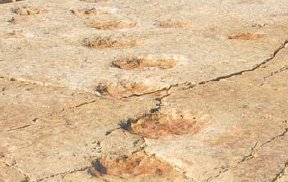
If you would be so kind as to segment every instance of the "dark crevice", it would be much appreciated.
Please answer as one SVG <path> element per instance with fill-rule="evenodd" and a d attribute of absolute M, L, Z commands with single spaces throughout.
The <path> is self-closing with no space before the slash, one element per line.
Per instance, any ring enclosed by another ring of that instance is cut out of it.
<path fill-rule="evenodd" d="M 30 181 L 30 177 L 21 170 L 19 168 L 15 167 L 16 163 L 15 161 L 15 163 L 11 165 L 7 163 L 4 161 L 0 161 L 1 162 L 6 166 L 9 168 L 13 168 L 14 169 L 24 176 L 25 180 L 24 178 L 24 181 L 21 182 L 29 182 Z"/>
<path fill-rule="evenodd" d="M 286 129 L 281 133 L 278 135 L 273 137 L 269 140 L 263 143 L 258 147 L 258 142 L 256 142 L 254 146 L 251 149 L 250 153 L 245 156 L 239 161 L 237 163 L 235 166 L 227 167 L 219 171 L 220 172 L 216 175 L 208 178 L 206 181 L 211 181 L 219 177 L 223 174 L 225 173 L 231 169 L 237 168 L 240 164 L 253 159 L 255 155 L 262 147 L 271 142 L 281 138 L 287 134 L 288 132 L 288 128 L 284 128 Z"/>
<path fill-rule="evenodd" d="M 78 108 L 83 106 L 88 105 L 92 103 L 95 103 L 96 101 L 97 100 L 93 100 L 91 101 L 82 103 L 75 106 L 72 108 Z"/>
<path fill-rule="evenodd" d="M 269 76 L 264 77 L 264 81 L 265 80 L 268 78 L 280 73 L 284 71 L 288 70 L 288 66 L 287 65 L 283 67 L 278 70 L 271 73 L 270 74 Z"/>
<path fill-rule="evenodd" d="M 32 126 L 29 124 L 22 126 L 15 128 L 13 128 L 6 131 L 13 131 L 22 129 Z"/>
<path fill-rule="evenodd" d="M 285 128 L 285 129 L 282 133 L 278 135 L 273 137 L 269 140 L 260 145 L 260 147 L 258 148 L 260 148 L 269 143 L 284 136 L 287 134 L 288 130 L 288 128 Z"/>
<path fill-rule="evenodd" d="M 276 175 L 272 180 L 271 182 L 274 182 L 281 178 L 284 174 L 285 170 L 288 166 L 288 160 L 284 165 L 284 166 L 280 171 L 280 172 L 276 174 Z"/>
<path fill-rule="evenodd" d="M 237 72 L 222 76 L 212 79 L 211 79 L 207 81 L 202 81 L 197 84 L 192 84 L 185 89 L 189 89 L 195 87 L 197 85 L 202 85 L 206 84 L 210 82 L 217 82 L 226 79 L 236 76 L 242 75 L 244 73 L 251 72 L 256 70 L 262 66 L 268 63 L 275 58 L 280 51 L 285 47 L 288 42 L 288 40 L 285 40 L 278 49 L 276 49 L 272 55 L 272 56 L 260 63 L 249 69 L 242 70 Z"/>
<path fill-rule="evenodd" d="M 160 93 L 163 91 L 167 91 L 167 92 L 172 88 L 177 87 L 181 85 L 185 85 L 185 89 L 189 89 L 194 87 L 198 85 L 203 85 L 210 82 L 215 82 L 230 78 L 235 76 L 242 75 L 243 73 L 255 71 L 255 70 L 268 63 L 275 58 L 278 53 L 284 48 L 288 42 L 288 40 L 285 40 L 278 49 L 275 50 L 271 57 L 268 58 L 262 62 L 253 67 L 249 69 L 247 69 L 233 73 L 215 78 L 206 81 L 202 81 L 196 84 L 188 83 L 186 82 L 182 84 L 175 84 L 168 86 L 170 87 L 165 87 L 161 89 L 149 92 L 147 92 L 140 94 L 132 94 L 128 96 L 124 97 L 121 97 L 120 100 L 123 99 L 134 97 L 139 97 L 147 95 L 155 94 L 156 93 Z M 42 86 L 48 86 L 60 88 L 66 88 L 64 87 L 63 87 L 51 85 L 49 83 L 33 81 L 34 80 L 23 80 L 10 77 L 2 76 L 0 76 L 0 78 L 4 79 L 8 79 L 10 81 L 17 81 L 30 84 Z M 106 90 L 102 88 L 101 87 L 100 91 L 103 92 Z M 87 92 L 90 93 L 92 92 Z M 104 96 L 99 96 L 102 97 Z"/>
<path fill-rule="evenodd" d="M 92 162 L 92 167 L 99 172 L 101 176 L 104 175 L 108 174 L 107 173 L 107 168 L 101 163 L 99 159 L 96 159 L 96 160 Z"/>
<path fill-rule="evenodd" d="M 169 92 L 172 88 L 177 87 L 180 85 L 178 84 L 175 84 L 171 85 L 169 87 L 165 87 L 161 89 L 149 92 L 141 93 L 143 94 L 133 94 L 125 97 L 121 97 L 120 99 L 124 99 L 134 97 L 139 97 L 147 95 L 150 95 L 163 92 L 164 91 Z"/>
<path fill-rule="evenodd" d="M 251 159 L 254 158 L 254 153 L 255 155 L 256 148 L 258 144 L 258 140 L 253 147 L 251 149 L 250 153 L 242 158 L 243 159 L 239 161 L 238 164 L 239 164 L 246 161 Z"/>
<path fill-rule="evenodd" d="M 90 166 L 86 166 L 88 167 L 77 168 L 79 169 L 74 169 L 70 171 L 59 173 L 48 176 L 43 178 L 37 179 L 37 182 L 38 182 L 51 178 L 58 176 L 62 176 L 62 178 L 69 174 L 73 174 L 73 173 L 87 170 Z"/>
<path fill-rule="evenodd" d="M 272 72 L 267 76 L 264 77 L 263 79 L 264 79 L 263 83 L 260 84 L 260 86 L 263 86 L 265 81 L 269 78 L 274 76 L 278 74 L 288 70 L 288 66 L 285 66 L 276 71 Z"/>
<path fill-rule="evenodd" d="M 132 131 L 132 127 L 131 126 L 134 121 L 134 120 L 130 118 L 125 121 L 121 121 L 119 125 L 122 130 L 123 128 L 123 130 L 131 132 Z"/>

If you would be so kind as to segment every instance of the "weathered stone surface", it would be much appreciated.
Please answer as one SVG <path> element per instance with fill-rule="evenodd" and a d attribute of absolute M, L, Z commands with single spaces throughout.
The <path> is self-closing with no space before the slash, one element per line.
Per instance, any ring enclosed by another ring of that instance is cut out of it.
<path fill-rule="evenodd" d="M 288 137 L 288 29 L 287 0 L 183 0 L 179 1 L 149 0 L 24 0 L 12 1 L 0 0 L 0 182 L 37 181 L 77 181 L 81 182 L 98 181 L 131 181 L 136 182 L 181 181 L 235 181 L 288 182 Z"/>
<path fill-rule="evenodd" d="M 1 140 L 1 156 L 0 160 L 22 169 L 32 180 L 45 178 L 50 176 L 80 169 L 84 167 L 90 166 L 91 161 L 99 154 L 98 143 L 105 138 L 106 132 L 119 127 L 121 120 L 139 115 L 141 115 L 155 106 L 152 98 L 144 97 L 124 100 L 116 102 L 112 100 L 103 99 L 89 94 L 81 93 L 50 87 L 43 87 L 15 81 L 13 82 L 1 79 L 1 85 L 2 91 L 0 96 L 1 102 L 1 132 L 0 136 Z"/>
<path fill-rule="evenodd" d="M 3 182 L 27 182 L 28 180 L 26 176 L 16 169 L 12 167 L 7 165 L 7 164 L 0 162 L 0 181 Z"/>
<path fill-rule="evenodd" d="M 281 171 L 287 163 L 288 158 L 286 152 L 288 146 L 287 143 L 288 126 L 287 119 L 288 115 L 287 108 L 287 79 L 288 71 L 282 67 L 287 67 L 287 58 L 288 49 L 284 48 L 274 60 L 256 70 L 240 75 L 219 81 L 208 82 L 204 84 L 195 86 L 187 90 L 176 89 L 171 91 L 171 95 L 163 99 L 160 113 L 170 113 L 176 117 L 180 115 L 182 119 L 185 118 L 196 121 L 194 125 L 190 126 L 192 129 L 198 125 L 202 126 L 195 132 L 175 134 L 162 138 L 158 131 L 150 130 L 156 134 L 160 136 L 158 138 L 152 137 L 146 137 L 145 141 L 147 145 L 146 151 L 150 154 L 154 154 L 161 159 L 170 163 L 185 171 L 188 176 L 198 181 L 272 181 Z M 188 124 L 186 130 L 190 130 Z M 171 120 L 173 126 L 174 120 Z M 147 121 L 147 125 L 151 124 Z"/>
<path fill-rule="evenodd" d="M 271 55 L 284 41 L 288 32 L 285 13 L 288 6 L 285 0 L 273 1 L 244 1 L 232 0 L 222 1 L 218 0 L 206 1 L 187 0 L 167 3 L 163 0 L 153 1 L 134 2 L 124 0 L 120 1 L 100 1 L 96 4 L 79 1 L 61 1 L 49 0 L 44 3 L 40 1 L 19 1 L 16 5 L 10 4 L 5 4 L 0 7 L 2 24 L 0 28 L 0 32 L 7 33 L 15 31 L 21 31 L 21 39 L 14 36 L 2 39 L 0 47 L 5 53 L 1 55 L 1 65 L 0 70 L 3 75 L 36 82 L 95 92 L 95 87 L 104 81 L 108 81 L 114 84 L 118 85 L 123 81 L 142 84 L 147 88 L 129 93 L 129 95 L 154 91 L 174 84 L 186 82 L 198 82 L 250 68 L 261 63 Z M 111 63 L 121 57 L 135 57 L 160 54 L 174 57 L 178 64 L 171 69 L 163 70 L 155 69 L 139 72 L 111 67 Z M 15 10 L 21 9 L 26 12 L 38 9 L 39 13 L 28 16 L 21 16 L 22 13 L 15 15 Z M 84 46 L 83 40 L 89 38 L 98 42 L 90 44 L 94 49 Z M 91 28 L 86 22 L 92 23 L 97 28 Z M 113 28 L 125 30 L 113 31 L 108 30 Z"/>

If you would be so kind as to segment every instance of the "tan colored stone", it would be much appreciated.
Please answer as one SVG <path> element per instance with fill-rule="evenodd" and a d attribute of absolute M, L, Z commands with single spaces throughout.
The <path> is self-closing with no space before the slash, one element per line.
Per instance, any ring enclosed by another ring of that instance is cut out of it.
<path fill-rule="evenodd" d="M 247 181 L 287 181 L 288 111 L 288 71 L 288 36 L 287 0 L 212 0 L 208 1 L 190 0 L 173 1 L 158 0 L 72 0 L 20 0 L 16 1 L 0 0 L 0 181 L 50 181 L 72 181 L 150 182 Z"/>
<path fill-rule="evenodd" d="M 189 82 L 196 83 L 254 67 L 269 58 L 273 52 L 286 40 L 287 28 L 285 12 L 288 4 L 283 0 L 275 2 L 270 0 L 264 2 L 260 1 L 246 2 L 235 0 L 224 1 L 216 0 L 212 2 L 196 1 L 166 2 L 162 0 L 154 1 L 150 3 L 144 1 L 139 3 L 127 1 L 101 1 L 94 3 L 86 3 L 82 1 L 61 1 L 61 3 L 50 0 L 44 2 L 47 13 L 42 13 L 35 16 L 29 16 L 24 19 L 15 16 L 13 20 L 16 26 L 10 26 L 8 20 L 13 16 L 10 11 L 11 3 L 3 4 L 0 8 L 0 21 L 7 22 L 0 28 L 5 30 L 12 29 L 23 31 L 23 39 L 1 39 L 0 48 L 6 53 L 1 55 L 0 72 L 5 76 L 32 81 L 87 91 L 94 93 L 94 87 L 106 79 L 113 83 L 129 78 L 135 82 L 140 82 L 145 78 L 152 86 L 150 90 L 155 91 L 180 83 Z M 180 59 L 173 68 L 165 70 L 149 69 L 149 71 L 133 72 L 110 67 L 112 62 L 119 57 L 139 57 L 146 55 L 157 55 L 167 54 L 178 55 L 187 59 Z M 87 19 L 97 22 L 96 26 L 103 30 L 92 29 L 85 23 Z M 42 1 L 32 1 L 28 3 L 30 7 L 44 7 Z M 87 48 L 83 43 L 83 39 L 94 40 L 95 37 L 97 41 L 88 41 L 88 46 L 97 48 L 96 50 Z M 160 28 L 156 21 L 160 21 L 163 26 L 173 28 Z M 28 4 L 24 1 L 18 1 L 20 7 Z M 109 31 L 116 27 L 116 31 Z M 255 11 L 249 11 L 253 7 Z M 193 25 L 186 29 L 189 24 Z M 253 40 L 242 40 L 248 38 Z M 75 14 L 71 13 L 71 8 Z M 126 29 L 127 24 L 130 28 Z"/>
<path fill-rule="evenodd" d="M 25 173 L 30 175 L 31 180 L 44 179 L 51 176 L 64 174 L 67 172 L 76 170 L 90 166 L 91 162 L 100 154 L 98 142 L 105 138 L 106 132 L 118 127 L 121 121 L 126 118 L 132 118 L 149 110 L 155 106 L 153 99 L 135 98 L 132 100 L 124 100 L 117 103 L 111 100 L 98 98 L 93 95 L 50 87 L 43 87 L 15 81 L 6 81 L 2 79 L 0 84 L 2 89 L 0 96 L 0 108 L 1 132 L 0 136 L 1 144 L 1 160 L 11 165 L 15 163 L 15 167 L 19 168 Z"/>
<path fill-rule="evenodd" d="M 11 167 L 0 161 L 0 181 L 3 182 L 27 182 L 28 180 L 26 176 L 13 167 Z"/>
<path fill-rule="evenodd" d="M 150 155 L 155 154 L 158 158 L 178 167 L 186 172 L 187 176 L 199 181 L 272 181 L 281 171 L 287 163 L 288 158 L 285 152 L 287 149 L 287 135 L 288 131 L 287 118 L 287 96 L 287 74 L 286 65 L 288 49 L 286 47 L 270 62 L 256 70 L 218 81 L 207 82 L 187 90 L 176 89 L 171 91 L 171 95 L 165 98 L 162 102 L 161 112 L 170 113 L 178 113 L 174 111 L 180 111 L 184 113 L 192 112 L 210 116 L 205 125 L 196 133 L 191 132 L 164 138 L 159 137 L 155 139 L 146 136 L 145 142 L 147 146 L 146 150 Z M 160 122 L 148 119 L 143 123 L 156 122 Z M 195 116 L 196 120 L 200 116 Z"/>

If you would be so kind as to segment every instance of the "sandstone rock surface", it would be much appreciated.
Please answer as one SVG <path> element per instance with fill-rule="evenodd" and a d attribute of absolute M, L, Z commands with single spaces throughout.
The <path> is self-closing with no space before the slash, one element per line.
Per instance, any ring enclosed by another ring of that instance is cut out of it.
<path fill-rule="evenodd" d="M 288 182 L 288 4 L 287 0 L 183 0 L 179 1 L 147 0 L 20 0 L 15 2 L 8 0 L 0 0 L 0 182 L 52 182 L 56 181 L 77 182 L 159 181 L 192 182 L 204 181 L 225 182 L 255 182 Z"/>

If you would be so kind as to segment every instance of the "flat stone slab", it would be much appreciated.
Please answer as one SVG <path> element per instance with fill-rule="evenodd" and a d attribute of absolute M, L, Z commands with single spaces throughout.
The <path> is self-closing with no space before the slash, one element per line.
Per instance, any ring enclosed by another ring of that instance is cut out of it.
<path fill-rule="evenodd" d="M 148 117 L 145 121 L 138 120 L 134 126 L 134 131 L 145 137 L 145 141 L 147 145 L 146 151 L 150 154 L 154 154 L 163 160 L 168 162 L 184 171 L 187 176 L 192 178 L 196 181 L 255 181 L 273 181 L 281 177 L 284 173 L 288 159 L 286 154 L 288 138 L 287 139 L 288 127 L 287 118 L 288 114 L 287 109 L 287 78 L 288 72 L 287 57 L 288 49 L 284 48 L 274 60 L 253 71 L 222 80 L 208 82 L 202 85 L 190 86 L 186 88 L 172 90 L 170 96 L 162 100 L 162 107 L 158 115 L 153 117 Z M 175 132 L 171 127 L 182 128 L 180 132 Z M 183 127 L 179 124 L 179 120 L 186 123 Z"/>
<path fill-rule="evenodd" d="M 141 115 L 153 108 L 156 107 L 153 98 L 145 97 L 134 98 L 116 102 L 112 100 L 103 99 L 90 94 L 77 93 L 77 92 L 50 87 L 44 87 L 15 81 L 13 82 L 1 79 L 0 82 L 1 91 L 0 96 L 1 102 L 0 106 L 1 110 L 0 118 L 1 122 L 1 143 L 0 148 L 1 160 L 10 166 L 21 169 L 32 180 L 37 180 L 42 179 L 71 171 L 76 171 L 91 165 L 91 161 L 95 160 L 100 153 L 99 148 L 99 142 L 104 139 L 108 133 L 120 127 L 121 121 Z"/>
<path fill-rule="evenodd" d="M 286 182 L 288 178 L 288 160 L 286 152 L 288 148 L 288 51 L 287 47 L 288 39 L 288 0 L 215 0 L 209 1 L 187 0 L 177 1 L 117 0 L 16 0 L 0 0 L 0 182 L 69 181 L 109 181 L 113 182 L 126 181 L 185 181 L 190 182 L 197 181 L 261 181 Z"/>
<path fill-rule="evenodd" d="M 179 83 L 190 82 L 196 83 L 251 68 L 270 58 L 273 53 L 282 45 L 288 32 L 287 25 L 283 22 L 288 19 L 285 15 L 288 6 L 285 1 L 248 1 L 216 1 L 210 2 L 186 1 L 166 3 L 162 0 L 150 2 L 146 1 L 133 2 L 129 1 L 104 1 L 97 3 L 92 3 L 80 1 L 61 1 L 50 0 L 46 1 L 20 1 L 15 4 L 1 4 L 1 23 L 0 30 L 1 42 L 0 47 L 4 54 L 0 55 L 0 70 L 2 75 L 45 85 L 53 85 L 105 95 L 109 95 L 116 98 L 156 91 Z M 108 89 L 107 93 L 102 93 L 97 87 L 104 84 Z M 133 69 L 124 69 L 131 66 L 131 58 L 135 64 Z M 122 60 L 122 66 L 115 64 L 119 59 Z M 163 68 L 159 62 L 167 65 Z"/>

